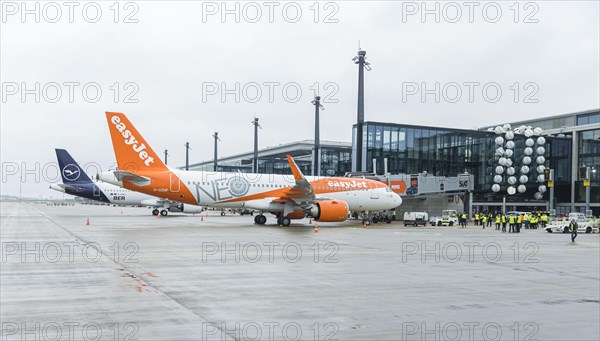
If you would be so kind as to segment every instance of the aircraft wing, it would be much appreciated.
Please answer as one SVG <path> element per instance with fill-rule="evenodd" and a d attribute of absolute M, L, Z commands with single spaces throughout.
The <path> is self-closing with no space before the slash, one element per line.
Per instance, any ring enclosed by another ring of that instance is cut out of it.
<path fill-rule="evenodd" d="M 149 199 L 143 200 L 142 199 L 141 204 L 145 206 L 159 207 L 163 207 L 167 208 L 176 204 L 170 200 L 166 199 L 158 198 L 154 198 L 156 199 Z"/>

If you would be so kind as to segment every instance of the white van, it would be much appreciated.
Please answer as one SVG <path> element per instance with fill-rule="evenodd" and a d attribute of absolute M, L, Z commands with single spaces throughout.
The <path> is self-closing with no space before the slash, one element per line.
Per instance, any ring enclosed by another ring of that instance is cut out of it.
<path fill-rule="evenodd" d="M 426 226 L 429 220 L 429 216 L 427 212 L 406 212 L 405 211 L 403 221 L 404 219 L 404 226 L 412 225 L 415 226 L 421 225 Z"/>

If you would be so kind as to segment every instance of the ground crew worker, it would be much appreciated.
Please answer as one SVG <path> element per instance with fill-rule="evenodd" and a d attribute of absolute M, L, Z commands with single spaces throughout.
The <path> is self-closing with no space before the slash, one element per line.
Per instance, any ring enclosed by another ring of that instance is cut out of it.
<path fill-rule="evenodd" d="M 530 221 L 530 228 L 533 229 L 537 229 L 537 223 L 538 221 L 536 216 L 534 215 L 533 215 Z"/>
<path fill-rule="evenodd" d="M 509 233 L 510 233 L 514 232 L 515 218 L 514 214 L 513 216 L 512 214 L 509 218 Z"/>
<path fill-rule="evenodd" d="M 507 218 L 505 214 L 502 214 L 501 218 L 502 224 L 502 232 L 506 232 Z"/>
<path fill-rule="evenodd" d="M 571 233 L 572 244 L 573 243 L 574 243 L 577 236 L 577 231 L 578 225 L 574 218 L 572 219 L 569 225 L 569 229 Z"/>
<path fill-rule="evenodd" d="M 520 233 L 520 231 L 523 219 L 523 215 L 519 215 L 517 218 L 516 231 L 518 233 Z"/>
<path fill-rule="evenodd" d="M 395 208 L 392 212 L 392 220 L 394 220 L 395 222 L 396 218 L 396 211 Z"/>
<path fill-rule="evenodd" d="M 483 229 L 485 229 L 487 221 L 487 217 L 484 213 L 481 218 Z"/>
<path fill-rule="evenodd" d="M 493 214 L 490 212 L 488 216 L 488 227 L 491 227 L 493 218 Z"/>
<path fill-rule="evenodd" d="M 461 219 L 463 228 L 466 228 L 467 222 L 467 214 L 463 212 L 461 216 Z"/>
<path fill-rule="evenodd" d="M 529 214 L 525 214 L 524 217 L 524 221 L 525 229 L 529 229 L 530 227 L 530 216 Z"/>
<path fill-rule="evenodd" d="M 541 217 L 541 219 L 542 227 L 545 228 L 548 222 L 548 216 L 544 213 Z"/>
<path fill-rule="evenodd" d="M 495 220 L 496 226 L 496 230 L 500 230 L 501 222 L 501 215 L 497 213 L 496 216 Z"/>
<path fill-rule="evenodd" d="M 479 213 L 476 213 L 475 216 L 475 225 L 478 226 L 479 224 L 480 218 Z"/>

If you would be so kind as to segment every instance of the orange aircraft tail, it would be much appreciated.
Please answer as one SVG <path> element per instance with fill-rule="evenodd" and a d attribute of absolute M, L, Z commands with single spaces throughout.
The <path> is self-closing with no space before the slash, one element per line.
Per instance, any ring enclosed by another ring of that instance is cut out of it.
<path fill-rule="evenodd" d="M 145 173 L 155 171 L 168 171 L 167 167 L 133 125 L 123 113 L 111 112 L 106 112 L 107 120 L 117 163 L 119 169 L 133 173 Z"/>

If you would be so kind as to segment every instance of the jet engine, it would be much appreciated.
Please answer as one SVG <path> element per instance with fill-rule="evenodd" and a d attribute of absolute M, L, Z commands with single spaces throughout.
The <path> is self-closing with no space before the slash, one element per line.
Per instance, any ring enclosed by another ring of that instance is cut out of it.
<path fill-rule="evenodd" d="M 180 203 L 175 205 L 170 206 L 168 210 L 171 212 L 179 212 L 192 214 L 197 213 L 201 213 L 204 209 L 200 206 L 199 206 Z"/>
<path fill-rule="evenodd" d="M 346 202 L 337 200 L 330 200 L 328 201 L 321 201 L 314 204 L 310 210 L 310 214 L 316 221 L 327 222 L 341 222 L 346 220 L 348 213 L 348 205 Z"/>

